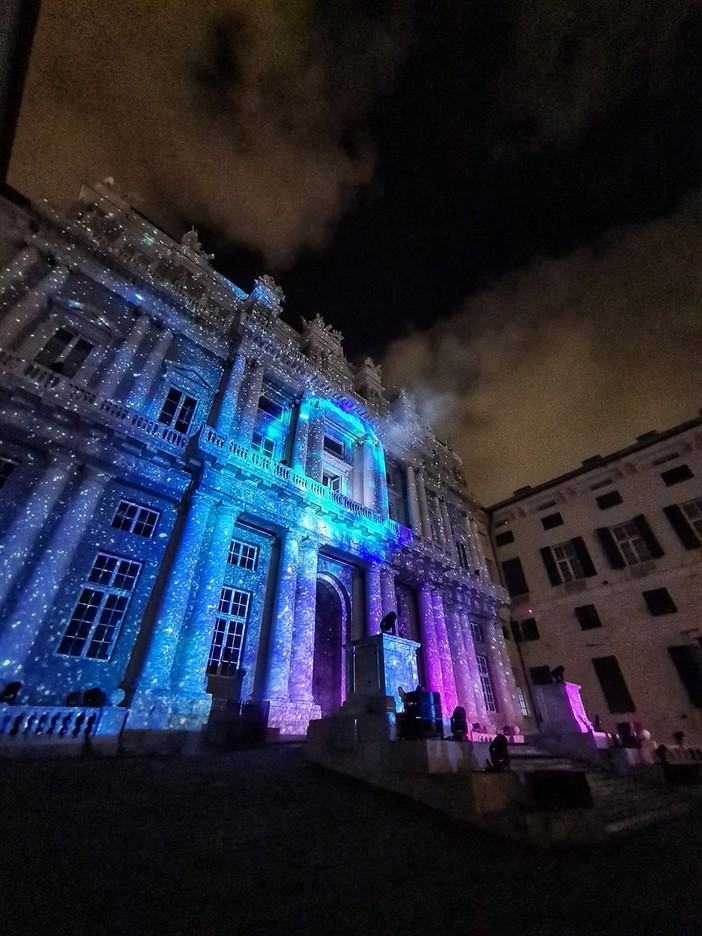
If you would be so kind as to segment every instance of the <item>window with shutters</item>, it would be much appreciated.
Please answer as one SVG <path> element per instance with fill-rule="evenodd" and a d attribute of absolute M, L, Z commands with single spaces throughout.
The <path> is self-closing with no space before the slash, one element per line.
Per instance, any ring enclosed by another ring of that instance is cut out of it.
<path fill-rule="evenodd" d="M 702 708 L 702 650 L 698 645 L 690 644 L 667 647 L 670 655 L 691 702 L 696 708 Z"/>
<path fill-rule="evenodd" d="M 612 535 L 617 546 L 624 559 L 626 564 L 630 566 L 651 560 L 653 557 L 637 525 L 632 522 L 628 522 L 611 528 Z"/>
<path fill-rule="evenodd" d="M 592 658 L 592 662 L 610 713 L 616 714 L 631 713 L 635 712 L 635 707 L 617 660 L 615 656 Z"/>
<path fill-rule="evenodd" d="M 695 531 L 701 542 L 702 540 L 702 498 L 698 498 L 680 505 L 681 510 L 685 516 L 689 524 Z"/>
<path fill-rule="evenodd" d="M 501 564 L 505 583 L 509 594 L 512 597 L 528 593 L 529 589 L 527 584 L 519 556 L 515 558 L 503 561 Z"/>
<path fill-rule="evenodd" d="M 550 547 L 544 547 L 540 551 L 550 582 L 553 586 L 574 582 L 596 575 L 596 570 L 583 539 L 578 536 L 566 542 Z"/>
<path fill-rule="evenodd" d="M 664 508 L 664 512 L 686 550 L 699 549 L 702 545 L 702 497 L 684 503 L 671 505 Z"/>
<path fill-rule="evenodd" d="M 666 587 L 650 590 L 642 593 L 650 612 L 654 616 L 660 616 L 677 612 L 677 608 Z"/>

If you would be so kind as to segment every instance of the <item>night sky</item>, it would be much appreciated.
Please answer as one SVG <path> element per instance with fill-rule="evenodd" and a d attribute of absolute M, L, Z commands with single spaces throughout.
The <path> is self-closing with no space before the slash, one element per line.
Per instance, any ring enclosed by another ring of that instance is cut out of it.
<path fill-rule="evenodd" d="M 343 332 L 349 357 L 370 353 L 383 361 L 387 382 L 412 385 L 441 435 L 449 436 L 466 464 L 469 484 L 486 503 L 574 467 L 584 458 L 628 445 L 638 434 L 691 418 L 702 404 L 702 194 L 702 4 L 696 0 L 514 0 L 386 2 L 375 0 L 115 0 L 44 0 L 9 182 L 23 193 L 68 205 L 82 182 L 113 175 L 142 211 L 177 237 L 193 222 L 220 269 L 247 290 L 260 272 L 273 272 L 287 294 L 287 317 L 294 325 L 318 312 Z"/>

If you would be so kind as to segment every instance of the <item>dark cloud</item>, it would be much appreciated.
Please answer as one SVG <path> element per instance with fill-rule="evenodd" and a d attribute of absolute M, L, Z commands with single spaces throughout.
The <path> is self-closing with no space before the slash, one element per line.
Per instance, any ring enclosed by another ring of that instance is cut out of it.
<path fill-rule="evenodd" d="M 319 248 L 328 239 L 341 212 L 348 208 L 357 187 L 371 180 L 374 156 L 365 121 L 377 95 L 388 90 L 409 38 L 406 3 L 384 3 L 382 13 L 364 14 L 337 0 L 318 6 L 310 0 L 197 0 L 125 0 L 107 5 L 99 0 L 44 0 L 10 179 L 22 192 L 66 205 L 84 181 L 111 175 L 137 196 L 137 205 L 171 230 L 188 221 L 205 224 L 224 238 L 261 252 L 270 268 L 286 267 L 303 247 Z"/>
<path fill-rule="evenodd" d="M 534 484 L 576 467 L 587 456 L 607 453 L 634 441 L 634 436 L 654 428 L 663 429 L 694 415 L 702 404 L 702 234 L 696 213 L 689 209 L 668 220 L 613 230 L 591 247 L 562 258 L 541 261 L 508 278 L 495 288 L 472 297 L 457 313 L 426 332 L 413 334 L 391 346 L 384 361 L 386 378 L 414 387 L 427 411 L 450 438 L 463 458 L 470 487 L 486 502 L 495 502 L 525 484 Z"/>

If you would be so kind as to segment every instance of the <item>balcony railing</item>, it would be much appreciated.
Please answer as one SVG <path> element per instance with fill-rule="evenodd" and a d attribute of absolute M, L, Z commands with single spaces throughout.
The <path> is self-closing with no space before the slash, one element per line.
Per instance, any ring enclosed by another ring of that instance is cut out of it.
<path fill-rule="evenodd" d="M 117 741 L 122 730 L 128 713 L 126 708 L 109 707 L 99 708 L 60 706 L 0 705 L 0 755 L 11 756 L 39 756 L 43 753 L 79 753 L 91 744 L 116 753 Z"/>
<path fill-rule="evenodd" d="M 94 392 L 72 382 L 65 377 L 32 361 L 26 361 L 9 352 L 0 350 L 0 368 L 10 381 L 43 397 L 57 401 L 86 417 L 108 426 L 118 432 L 175 454 L 181 454 L 187 445 L 188 437 L 163 424 L 119 403 L 100 397 Z"/>

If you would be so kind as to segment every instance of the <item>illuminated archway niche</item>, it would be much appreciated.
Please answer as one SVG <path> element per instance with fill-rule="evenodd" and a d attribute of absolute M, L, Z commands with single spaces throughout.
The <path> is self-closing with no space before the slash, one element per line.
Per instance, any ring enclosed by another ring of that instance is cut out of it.
<path fill-rule="evenodd" d="M 316 589 L 314 655 L 313 666 L 313 700 L 321 709 L 321 715 L 325 717 L 333 714 L 343 701 L 344 677 L 343 646 L 349 617 L 350 605 L 349 597 L 340 582 L 331 575 L 323 574 L 318 577 Z"/>

